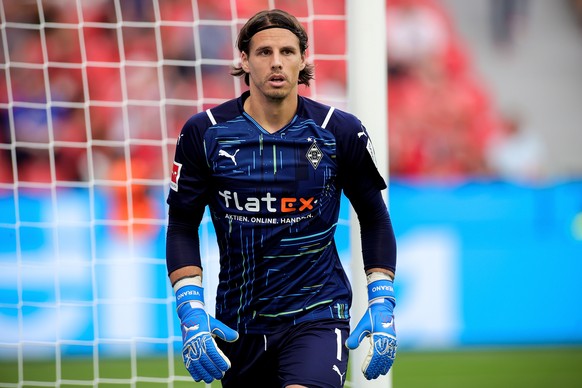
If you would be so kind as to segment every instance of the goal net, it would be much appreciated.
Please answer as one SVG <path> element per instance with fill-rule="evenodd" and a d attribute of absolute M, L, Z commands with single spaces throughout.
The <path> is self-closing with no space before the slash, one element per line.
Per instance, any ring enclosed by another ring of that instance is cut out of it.
<path fill-rule="evenodd" d="M 315 64 L 316 77 L 310 88 L 302 88 L 300 93 L 341 109 L 347 108 L 346 4 L 342 1 L 316 0 L 0 0 L 0 387 L 45 386 L 193 386 L 179 356 L 181 340 L 172 291 L 167 279 L 165 261 L 166 198 L 175 142 L 184 121 L 193 114 L 239 95 L 246 86 L 227 72 L 239 55 L 234 46 L 239 27 L 257 10 L 276 7 L 290 11 L 305 25 L 310 37 L 309 60 Z M 217 256 L 210 221 L 206 216 L 201 229 L 208 306 L 213 309 Z M 344 260 L 349 261 L 349 209 L 343 208 L 339 229 L 338 245 Z"/>

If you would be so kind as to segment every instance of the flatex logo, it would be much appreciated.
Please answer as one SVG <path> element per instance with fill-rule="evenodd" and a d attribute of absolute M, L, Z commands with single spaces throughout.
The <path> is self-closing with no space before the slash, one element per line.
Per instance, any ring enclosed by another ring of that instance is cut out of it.
<path fill-rule="evenodd" d="M 313 197 L 306 198 L 296 197 L 285 197 L 279 198 L 272 195 L 269 191 L 260 197 L 246 197 L 241 196 L 236 192 L 232 192 L 228 190 L 219 191 L 219 195 L 223 198 L 225 207 L 230 208 L 235 208 L 240 211 L 244 210 L 249 212 L 258 213 L 265 210 L 271 213 L 279 211 L 285 213 L 289 213 L 298 211 L 300 212 L 309 210 L 313 210 L 315 202 Z"/>

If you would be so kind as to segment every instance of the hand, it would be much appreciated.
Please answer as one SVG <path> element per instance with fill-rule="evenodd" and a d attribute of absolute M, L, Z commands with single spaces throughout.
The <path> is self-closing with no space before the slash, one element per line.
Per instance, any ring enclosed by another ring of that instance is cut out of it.
<path fill-rule="evenodd" d="M 207 383 L 211 383 L 215 379 L 221 379 L 230 367 L 230 361 L 217 346 L 214 336 L 226 341 L 231 342 L 238 339 L 238 333 L 213 317 L 207 314 L 201 301 L 202 287 L 187 285 L 177 290 L 176 295 L 178 302 L 178 315 L 180 319 L 183 342 L 182 356 L 185 366 L 195 381 L 203 380 Z"/>
<path fill-rule="evenodd" d="M 364 337 L 369 337 L 370 343 L 370 347 L 362 366 L 362 371 L 366 379 L 371 380 L 388 373 L 395 359 L 397 347 L 397 343 L 394 320 L 393 310 L 395 306 L 395 301 L 392 281 L 387 279 L 371 281 L 368 285 L 369 306 L 366 312 L 346 341 L 346 347 L 350 349 L 356 349 Z"/>

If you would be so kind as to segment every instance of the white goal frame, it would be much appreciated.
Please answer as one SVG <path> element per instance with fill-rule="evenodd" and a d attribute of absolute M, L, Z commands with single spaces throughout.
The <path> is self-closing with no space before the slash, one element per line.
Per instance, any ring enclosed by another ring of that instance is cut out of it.
<path fill-rule="evenodd" d="M 386 0 L 366 0 L 365 6 L 362 1 L 348 0 L 346 9 L 348 44 L 347 52 L 348 76 L 348 106 L 351 112 L 362 120 L 374 142 L 377 166 L 384 178 L 388 182 L 388 153 L 387 100 L 387 60 L 386 37 Z M 352 285 L 354 292 L 354 302 L 351 309 L 353 327 L 364 313 L 367 306 L 363 302 L 368 299 L 361 252 L 360 230 L 357 218 L 352 210 L 350 216 L 350 238 Z M 351 387 L 392 387 L 392 372 L 373 381 L 366 380 L 360 370 L 361 366 L 369 347 L 365 339 L 358 348 L 350 353 Z"/>

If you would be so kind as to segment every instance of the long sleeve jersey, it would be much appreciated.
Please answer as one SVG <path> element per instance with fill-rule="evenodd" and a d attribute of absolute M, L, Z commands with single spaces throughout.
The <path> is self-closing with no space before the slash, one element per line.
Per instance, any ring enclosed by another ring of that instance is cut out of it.
<path fill-rule="evenodd" d="M 394 270 L 396 263 L 395 239 L 387 209 L 380 192 L 387 187 L 375 165 L 372 145 L 366 129 L 355 116 L 300 96 L 296 115 L 287 125 L 273 134 L 265 130 L 243 110 L 243 104 L 248 95 L 246 91 L 240 97 L 193 116 L 186 122 L 178 138 L 168 199 L 170 210 L 167 245 L 167 263 L 169 273 L 186 265 L 201 265 L 197 231 L 204 210 L 207 206 L 216 232 L 220 258 L 220 266 L 216 305 L 216 317 L 238 331 L 249 333 L 269 333 L 305 320 L 324 318 L 348 319 L 352 295 L 350 285 L 340 260 L 334 241 L 343 190 L 358 215 L 362 231 L 362 244 L 365 268 L 379 267 Z"/>

